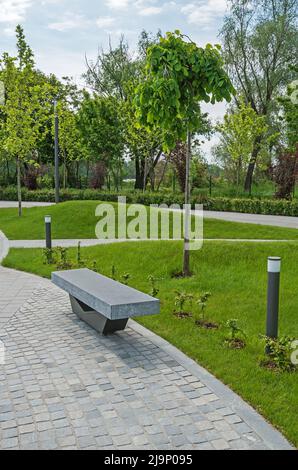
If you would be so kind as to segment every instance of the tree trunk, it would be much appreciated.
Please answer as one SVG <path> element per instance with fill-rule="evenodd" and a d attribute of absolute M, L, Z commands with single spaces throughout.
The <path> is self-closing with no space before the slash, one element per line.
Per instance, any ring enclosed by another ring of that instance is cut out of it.
<path fill-rule="evenodd" d="M 17 184 L 18 202 L 18 214 L 20 218 L 22 215 L 22 204 L 21 185 L 21 177 L 20 160 L 18 156 L 16 161 L 17 171 Z"/>
<path fill-rule="evenodd" d="M 165 161 L 164 167 L 162 173 L 160 180 L 157 187 L 157 191 L 161 190 L 160 189 L 160 187 L 163 182 L 167 168 L 168 164 L 168 157 Z"/>
<path fill-rule="evenodd" d="M 148 165 L 147 158 L 145 158 L 144 172 L 143 177 L 143 193 L 146 189 L 147 183 L 147 178 L 148 174 L 147 167 Z"/>
<path fill-rule="evenodd" d="M 191 152 L 191 134 L 188 129 L 187 138 L 187 145 L 186 164 L 186 168 L 185 191 L 185 208 L 184 212 L 185 216 L 184 229 L 184 237 L 183 260 L 183 276 L 187 277 L 191 276 L 190 265 L 189 239 L 190 231 L 190 206 L 189 208 L 190 202 L 190 174 Z"/>
<path fill-rule="evenodd" d="M 9 166 L 9 162 L 10 161 L 6 160 L 6 164 L 7 178 L 7 182 L 8 186 L 10 182 L 10 177 Z"/>
<path fill-rule="evenodd" d="M 254 146 L 251 157 L 248 167 L 244 186 L 244 190 L 250 194 L 248 195 L 251 195 L 252 189 L 253 175 L 258 155 L 260 151 L 260 149 L 261 137 L 257 137 L 254 143 Z"/>
<path fill-rule="evenodd" d="M 139 157 L 135 157 L 135 162 L 136 176 L 135 185 L 135 189 L 142 189 L 143 187 L 143 177 L 141 169 L 140 161 Z"/>
<path fill-rule="evenodd" d="M 89 183 L 88 185 L 89 181 L 89 176 L 90 164 L 89 159 L 86 163 L 86 186 L 88 189 Z"/>

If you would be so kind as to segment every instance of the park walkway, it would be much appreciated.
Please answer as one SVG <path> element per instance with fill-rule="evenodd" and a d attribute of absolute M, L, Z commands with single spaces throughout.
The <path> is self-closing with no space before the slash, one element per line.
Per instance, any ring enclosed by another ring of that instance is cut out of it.
<path fill-rule="evenodd" d="M 7 303 L 0 305 L 0 312 L 9 310 L 5 326 L 1 328 L 0 337 L 6 348 L 6 363 L 0 366 L 0 449 L 258 449 L 291 449 L 288 442 L 245 402 L 205 370 L 164 340 L 132 321 L 127 329 L 111 336 L 103 337 L 77 318 L 71 311 L 68 296 L 48 280 L 0 267 L 0 299 L 5 298 L 9 289 L 10 298 L 6 297 Z"/>

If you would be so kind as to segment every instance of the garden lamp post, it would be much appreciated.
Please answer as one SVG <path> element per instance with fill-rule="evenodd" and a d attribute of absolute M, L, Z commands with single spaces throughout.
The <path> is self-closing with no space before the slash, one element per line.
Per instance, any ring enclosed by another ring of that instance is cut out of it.
<path fill-rule="evenodd" d="M 279 303 L 280 274 L 281 264 L 281 257 L 269 257 L 267 266 L 268 276 L 267 303 L 267 313 L 266 332 L 266 336 L 276 340 L 278 336 L 278 325 Z M 266 348 L 266 354 L 270 353 L 269 348 Z"/>
<path fill-rule="evenodd" d="M 59 203 L 59 123 L 57 109 L 57 101 L 55 98 L 54 103 L 54 119 L 55 123 L 54 124 L 55 130 L 55 134 L 54 138 L 55 142 L 55 194 L 55 203 Z"/>
<path fill-rule="evenodd" d="M 52 249 L 52 245 L 51 228 L 51 216 L 47 215 L 44 220 L 45 220 L 45 228 L 46 244 L 46 248 L 50 250 Z"/>

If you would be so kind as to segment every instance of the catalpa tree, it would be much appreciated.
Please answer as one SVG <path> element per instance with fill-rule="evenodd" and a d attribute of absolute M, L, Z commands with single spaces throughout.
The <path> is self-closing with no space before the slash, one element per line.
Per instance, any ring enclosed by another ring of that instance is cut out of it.
<path fill-rule="evenodd" d="M 190 204 L 190 179 L 191 139 L 192 135 L 200 132 L 201 117 L 200 102 L 204 101 L 213 103 L 225 100 L 229 102 L 234 92 L 234 88 L 224 68 L 219 45 L 214 46 L 207 44 L 205 48 L 199 47 L 186 36 L 177 30 L 173 33 L 167 33 L 165 37 L 161 37 L 158 43 L 151 46 L 147 50 L 145 74 L 144 80 L 136 89 L 135 103 L 137 108 L 137 114 L 140 124 L 150 129 L 157 129 L 161 130 L 163 151 L 169 152 L 173 149 L 178 141 L 187 141 L 185 200 L 186 208 Z M 191 275 L 189 261 L 189 218 L 187 213 L 185 217 L 184 238 L 183 273 L 186 277 Z"/>

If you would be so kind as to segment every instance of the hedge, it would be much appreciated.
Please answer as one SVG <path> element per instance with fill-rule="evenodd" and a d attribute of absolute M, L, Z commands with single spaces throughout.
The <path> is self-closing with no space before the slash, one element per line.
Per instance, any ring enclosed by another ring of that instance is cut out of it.
<path fill-rule="evenodd" d="M 191 201 L 192 205 L 202 203 L 205 210 L 238 212 L 271 215 L 275 215 L 298 216 L 298 201 L 294 201 L 267 199 L 248 199 L 226 198 L 220 197 L 212 198 L 202 195 L 192 196 Z M 128 203 L 138 203 L 146 205 L 155 204 L 177 204 L 182 205 L 184 201 L 183 195 L 178 193 L 156 192 L 158 193 L 136 191 L 122 192 L 122 196 L 126 196 Z M 69 189 L 60 191 L 60 201 L 79 200 L 95 200 L 117 202 L 119 194 L 115 192 L 105 192 L 89 189 Z M 24 188 L 22 190 L 22 197 L 23 201 L 41 202 L 54 202 L 55 198 L 54 190 L 42 190 L 30 191 Z M 0 200 L 17 200 L 17 192 L 15 187 L 10 187 L 6 188 L 0 188 Z"/>

